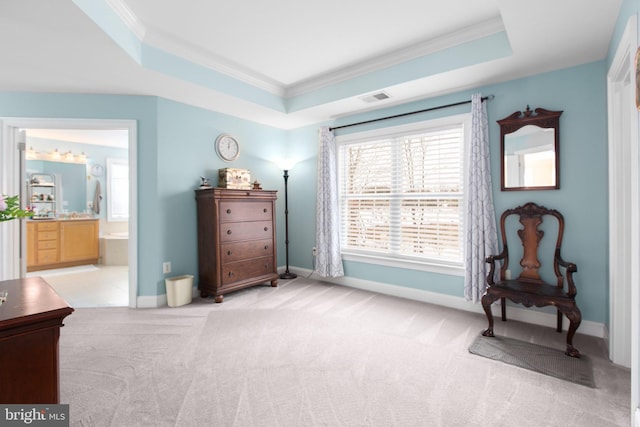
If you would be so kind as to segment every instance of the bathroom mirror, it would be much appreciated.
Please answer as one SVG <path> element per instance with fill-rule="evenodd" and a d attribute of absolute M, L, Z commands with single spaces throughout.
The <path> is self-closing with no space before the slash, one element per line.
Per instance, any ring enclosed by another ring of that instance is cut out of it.
<path fill-rule="evenodd" d="M 42 160 L 26 160 L 26 170 L 28 174 L 35 173 L 45 173 L 50 174 L 56 177 L 56 187 L 57 191 L 56 198 L 59 204 L 56 208 L 57 213 L 59 214 L 65 211 L 72 212 L 84 212 L 87 208 L 87 180 L 86 165 Z"/>
<path fill-rule="evenodd" d="M 503 119 L 497 121 L 501 130 L 501 191 L 544 190 L 559 189 L 559 118 L 563 111 L 552 111 L 537 107 L 533 112 L 527 104 L 526 110 L 522 112 L 518 111 Z"/>

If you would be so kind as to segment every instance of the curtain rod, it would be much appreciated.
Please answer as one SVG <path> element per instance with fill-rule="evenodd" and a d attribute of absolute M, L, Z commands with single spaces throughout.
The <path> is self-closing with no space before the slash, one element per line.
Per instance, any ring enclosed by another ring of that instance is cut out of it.
<path fill-rule="evenodd" d="M 412 115 L 436 110 L 467 104 L 472 102 L 472 100 L 468 100 L 455 103 L 433 107 L 421 110 L 399 114 L 375 119 L 333 127 L 329 127 L 329 131 L 355 126 L 391 119 Z M 494 99 L 494 95 L 489 95 L 480 99 L 483 101 L 490 100 Z"/>

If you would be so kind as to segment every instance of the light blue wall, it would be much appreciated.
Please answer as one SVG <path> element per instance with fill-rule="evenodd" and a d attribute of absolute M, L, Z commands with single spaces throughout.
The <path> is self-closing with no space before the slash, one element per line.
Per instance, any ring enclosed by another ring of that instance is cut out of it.
<path fill-rule="evenodd" d="M 157 168 L 153 175 L 156 181 L 157 203 L 150 219 L 154 222 L 154 228 L 157 232 L 150 241 L 145 240 L 142 245 L 154 254 L 149 257 L 155 260 L 154 271 L 161 272 L 161 261 L 172 261 L 172 274 L 197 274 L 197 232 L 194 190 L 200 185 L 200 176 L 208 177 L 213 185 L 217 184 L 217 169 L 228 167 L 250 169 L 252 181 L 258 180 L 264 190 L 279 190 L 278 207 L 280 211 L 277 231 L 285 230 L 282 224 L 283 182 L 280 172 L 272 161 L 282 154 L 287 132 L 224 115 L 166 100 L 160 98 L 158 106 Z M 227 163 L 217 157 L 214 146 L 215 138 L 222 133 L 233 134 L 241 145 L 241 154 L 235 162 Z M 164 279 L 158 274 L 154 289 L 148 295 L 165 293 Z M 282 253 L 283 239 L 279 239 L 279 252 Z M 143 186 L 138 191 L 146 191 Z"/>
<path fill-rule="evenodd" d="M 300 162 L 292 169 L 289 181 L 290 201 L 290 265 L 312 269 L 311 249 L 315 244 L 315 199 L 318 125 L 287 131 L 277 129 L 155 97 L 1 93 L 0 98 L 0 116 L 123 119 L 138 120 L 138 295 L 147 296 L 165 294 L 164 277 L 161 272 L 162 261 L 172 261 L 173 274 L 197 273 L 197 257 L 194 191 L 202 174 L 215 180 L 216 170 L 223 167 L 247 168 L 268 189 L 279 190 L 278 241 L 279 264 L 284 265 L 283 181 L 282 172 L 270 161 L 283 155 L 297 158 Z M 603 61 L 478 89 L 484 94 L 494 94 L 496 98 L 488 103 L 496 208 L 498 212 L 530 200 L 561 210 L 567 218 L 565 256 L 578 264 L 579 303 L 585 319 L 606 323 L 608 302 L 607 271 L 607 210 L 605 65 Z M 565 111 L 561 119 L 561 189 L 557 191 L 504 193 L 499 191 L 498 127 L 495 121 L 527 106 Z M 452 295 L 462 296 L 462 278 L 348 262 L 345 267 L 348 276 Z M 473 90 L 413 103 L 382 111 L 340 119 L 336 125 L 444 104 L 470 98 Z M 213 143 L 217 135 L 224 132 L 234 134 L 242 145 L 242 153 L 237 161 L 227 165 L 216 157 Z M 470 111 L 468 105 L 384 123 L 385 126 Z M 357 128 L 363 130 L 381 124 Z"/>
<path fill-rule="evenodd" d="M 154 295 L 161 271 L 158 271 L 161 260 L 147 256 L 147 249 L 159 232 L 156 228 L 153 220 L 142 220 L 146 218 L 151 218 L 157 207 L 156 175 L 157 165 L 156 145 L 157 139 L 157 98 L 140 96 L 63 94 L 23 93 L 2 92 L 0 96 L 0 116 L 11 117 L 105 119 L 121 119 L 136 120 L 138 124 L 138 182 L 139 188 L 137 206 L 139 215 L 138 228 L 138 283 L 139 295 Z"/>
<path fill-rule="evenodd" d="M 559 210 L 565 215 L 567 222 L 563 252 L 564 256 L 577 264 L 580 270 L 575 277 L 579 286 L 578 303 L 585 319 L 606 324 L 608 317 L 607 259 L 608 255 L 606 110 L 605 81 L 605 62 L 594 63 L 499 84 L 362 115 L 343 118 L 330 125 L 339 125 L 417 110 L 469 99 L 474 91 L 496 97 L 487 103 L 490 127 L 492 180 L 494 184 L 494 199 L 498 216 L 505 209 L 531 201 Z M 533 108 L 541 107 L 552 110 L 562 110 L 560 137 L 560 160 L 561 164 L 560 191 L 500 192 L 499 127 L 496 122 L 518 110 L 525 110 L 527 103 Z M 312 269 L 311 249 L 315 243 L 314 227 L 308 219 L 315 217 L 315 193 L 308 190 L 315 187 L 317 132 L 318 125 L 290 131 L 290 151 L 308 160 L 295 168 L 290 179 L 290 198 L 296 201 L 295 209 L 290 209 L 291 265 Z M 345 272 L 347 276 L 457 296 L 463 296 L 463 278 L 345 261 Z M 470 105 L 458 107 L 336 131 L 337 135 L 352 132 L 451 115 L 470 111 Z"/>
<path fill-rule="evenodd" d="M 154 97 L 133 96 L 5 93 L 0 93 L 0 117 L 118 119 L 136 120 L 138 125 L 137 177 L 138 181 L 138 293 L 141 297 L 165 294 L 164 277 L 161 266 L 164 261 L 172 261 L 172 275 L 189 273 L 197 275 L 197 257 L 194 189 L 199 185 L 201 174 L 211 178 L 214 184 L 218 168 L 230 167 L 251 169 L 253 178 L 261 182 L 264 189 L 278 190 L 282 195 L 283 183 L 281 172 L 271 161 L 285 154 L 286 132 L 221 114 Z M 234 134 L 242 145 L 240 158 L 232 163 L 224 163 L 215 155 L 214 140 L 222 132 Z M 279 201 L 278 229 L 283 230 L 283 206 Z M 278 253 L 283 253 L 283 242 L 280 238 Z"/>

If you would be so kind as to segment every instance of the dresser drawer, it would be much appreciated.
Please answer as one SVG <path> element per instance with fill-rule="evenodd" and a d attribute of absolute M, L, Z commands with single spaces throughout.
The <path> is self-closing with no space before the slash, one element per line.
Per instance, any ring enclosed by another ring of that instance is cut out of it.
<path fill-rule="evenodd" d="M 41 240 L 43 241 L 38 241 L 37 246 L 37 250 L 55 249 L 57 248 L 57 241 L 55 240 Z"/>
<path fill-rule="evenodd" d="M 221 222 L 243 221 L 258 221 L 262 220 L 267 221 L 271 221 L 273 217 L 272 207 L 272 203 L 268 202 L 251 202 L 229 201 L 220 201 L 220 218 Z"/>
<path fill-rule="evenodd" d="M 57 223 L 52 221 L 53 222 L 41 222 L 37 223 L 37 229 L 39 232 L 48 231 L 56 231 L 58 226 L 58 224 Z"/>
<path fill-rule="evenodd" d="M 261 240 L 273 237 L 273 225 L 272 221 L 257 221 L 255 222 L 227 223 L 220 224 L 220 242 L 224 243 L 237 241 L 250 240 Z"/>
<path fill-rule="evenodd" d="M 229 243 L 221 245 L 221 263 L 225 263 L 248 259 L 273 255 L 274 251 L 273 244 L 271 239 L 264 239 L 266 240 L 250 241 L 234 243 Z"/>
<path fill-rule="evenodd" d="M 49 249 L 45 250 L 39 250 L 37 253 L 37 259 L 39 264 L 45 264 L 54 263 L 58 261 L 57 253 L 57 249 Z"/>
<path fill-rule="evenodd" d="M 40 241 L 49 240 L 57 240 L 58 235 L 58 231 L 47 231 L 43 232 L 39 231 L 37 235 L 37 239 Z"/>
<path fill-rule="evenodd" d="M 273 257 L 264 257 L 250 260 L 235 262 L 222 265 L 222 282 L 223 286 L 229 284 L 247 279 L 254 278 L 258 276 L 267 275 L 274 273 Z"/>

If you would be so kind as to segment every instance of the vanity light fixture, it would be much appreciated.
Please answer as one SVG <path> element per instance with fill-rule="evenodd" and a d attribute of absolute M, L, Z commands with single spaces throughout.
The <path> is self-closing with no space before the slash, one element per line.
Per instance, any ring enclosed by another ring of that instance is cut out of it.
<path fill-rule="evenodd" d="M 83 152 L 75 156 L 71 150 L 61 154 L 57 148 L 53 151 L 49 152 L 40 152 L 36 151 L 33 147 L 31 147 L 25 151 L 25 160 L 40 160 L 60 162 L 68 163 L 83 164 L 87 164 L 87 155 Z"/>
<path fill-rule="evenodd" d="M 52 152 L 50 154 L 50 160 L 57 161 L 59 161 L 61 158 L 60 154 L 57 148 Z"/>
<path fill-rule="evenodd" d="M 25 156 L 26 160 L 36 160 L 38 157 L 38 152 L 36 152 L 32 146 L 27 150 L 26 151 Z"/>

